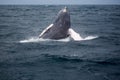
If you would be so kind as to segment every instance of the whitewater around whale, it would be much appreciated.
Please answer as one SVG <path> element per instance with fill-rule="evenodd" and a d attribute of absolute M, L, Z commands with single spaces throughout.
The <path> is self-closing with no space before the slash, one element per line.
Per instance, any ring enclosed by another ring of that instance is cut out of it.
<path fill-rule="evenodd" d="M 57 40 L 49 39 L 38 38 L 37 36 L 33 36 L 27 39 L 21 40 L 20 39 L 20 43 L 29 43 L 34 42 L 32 43 L 37 42 L 49 41 L 53 41 L 64 42 L 69 42 L 73 40 L 74 41 L 81 41 L 92 40 L 98 38 L 98 36 L 88 36 L 84 38 L 78 33 L 76 32 L 71 28 L 70 27 L 69 31 L 71 35 L 72 36 L 70 36 L 66 38 Z M 71 37 L 72 37 L 72 38 L 71 39 Z"/>

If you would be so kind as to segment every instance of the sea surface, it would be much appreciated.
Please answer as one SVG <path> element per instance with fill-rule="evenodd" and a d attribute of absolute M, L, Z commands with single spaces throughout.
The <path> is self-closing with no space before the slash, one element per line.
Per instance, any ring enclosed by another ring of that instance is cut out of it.
<path fill-rule="evenodd" d="M 73 29 L 83 38 L 91 36 L 95 38 L 92 39 L 77 41 L 72 40 L 68 41 L 62 40 L 64 41 L 40 40 L 37 39 L 40 33 L 48 26 L 53 22 L 56 17 L 56 16 L 59 11 L 60 10 L 66 6 L 64 5 L 0 5 L 0 80 L 120 80 L 120 5 L 66 5 L 70 11 L 72 28 Z"/>

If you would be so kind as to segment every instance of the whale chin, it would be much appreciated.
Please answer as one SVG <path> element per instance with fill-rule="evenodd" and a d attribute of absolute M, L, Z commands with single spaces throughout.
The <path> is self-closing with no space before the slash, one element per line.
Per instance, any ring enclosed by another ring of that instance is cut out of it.
<path fill-rule="evenodd" d="M 57 16 L 57 17 L 53 23 L 49 25 L 46 29 L 45 28 L 39 36 L 39 38 L 48 39 L 60 39 L 67 38 L 69 35 L 69 31 L 68 31 L 71 25 L 70 19 L 70 15 L 68 9 L 65 7 L 64 9 L 60 10 Z"/>

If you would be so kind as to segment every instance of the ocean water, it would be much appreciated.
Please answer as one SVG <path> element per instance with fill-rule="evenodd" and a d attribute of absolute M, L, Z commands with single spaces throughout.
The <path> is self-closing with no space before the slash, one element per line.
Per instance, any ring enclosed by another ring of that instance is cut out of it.
<path fill-rule="evenodd" d="M 57 14 L 64 6 L 56 5 L 0 5 L 0 80 L 120 80 L 120 6 L 118 5 L 67 5 L 68 8 L 70 12 L 71 18 L 72 29 L 73 29 L 78 33 L 79 33 L 83 40 L 78 41 L 68 40 L 61 40 L 57 41 L 51 40 L 38 40 L 38 38 L 37 38 L 42 31 L 49 25 L 53 22 Z"/>

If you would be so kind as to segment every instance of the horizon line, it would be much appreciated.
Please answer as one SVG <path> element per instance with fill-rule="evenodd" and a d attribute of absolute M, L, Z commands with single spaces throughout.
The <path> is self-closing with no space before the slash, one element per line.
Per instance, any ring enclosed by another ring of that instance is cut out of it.
<path fill-rule="evenodd" d="M 92 3 L 94 4 L 89 3 L 91 4 L 85 4 L 87 3 L 83 4 L 28 4 L 30 3 L 26 4 L 22 4 L 18 3 L 20 4 L 15 3 L 17 4 L 7 3 L 4 3 L 0 4 L 1 5 L 120 5 L 119 3 L 102 3 L 98 4 Z"/>

